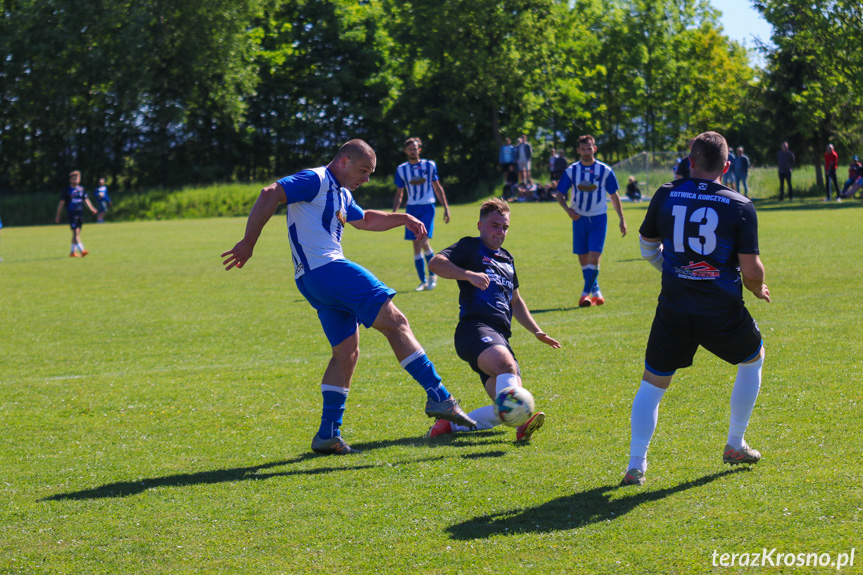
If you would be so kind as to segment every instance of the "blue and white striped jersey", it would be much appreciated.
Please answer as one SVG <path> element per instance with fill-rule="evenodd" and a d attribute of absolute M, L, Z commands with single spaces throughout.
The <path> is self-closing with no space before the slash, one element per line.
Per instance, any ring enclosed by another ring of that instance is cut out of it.
<path fill-rule="evenodd" d="M 345 259 L 340 242 L 344 226 L 347 222 L 363 219 L 364 215 L 362 208 L 356 203 L 350 191 L 341 187 L 331 172 L 325 166 L 299 172 L 278 181 L 284 190 L 287 198 L 287 224 L 295 272 L 295 279 L 303 275 L 305 271 L 315 269 L 333 261 Z"/>
<path fill-rule="evenodd" d="M 435 161 L 422 159 L 416 164 L 405 162 L 400 164 L 396 170 L 394 181 L 396 188 L 407 188 L 407 205 L 422 205 L 435 203 L 434 189 L 432 183 L 439 180 Z"/>
<path fill-rule="evenodd" d="M 615 194 L 619 188 L 615 175 L 611 167 L 601 161 L 595 161 L 591 166 L 586 166 L 579 161 L 570 165 L 559 180 L 557 190 L 565 196 L 571 187 L 573 191 L 571 206 L 579 215 L 588 216 L 596 216 L 607 213 L 606 194 Z"/>

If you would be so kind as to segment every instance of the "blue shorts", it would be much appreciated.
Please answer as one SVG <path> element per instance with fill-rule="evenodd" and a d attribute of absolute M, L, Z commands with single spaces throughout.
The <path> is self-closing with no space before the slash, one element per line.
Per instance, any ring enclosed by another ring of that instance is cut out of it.
<path fill-rule="evenodd" d="M 427 232 L 427 237 L 432 239 L 433 235 L 435 212 L 435 204 L 422 204 L 420 205 L 408 205 L 406 208 L 406 213 L 415 217 L 421 221 L 425 225 Z M 405 230 L 405 240 L 416 240 L 416 235 L 406 227 Z"/>
<path fill-rule="evenodd" d="M 758 326 L 745 307 L 741 305 L 737 310 L 718 316 L 708 316 L 686 313 L 666 308 L 660 303 L 657 307 L 649 337 L 645 357 L 645 368 L 651 373 L 661 376 L 671 375 L 678 369 L 691 366 L 694 355 L 700 345 L 721 359 L 734 365 L 749 361 L 757 356 L 762 346 L 762 338 Z"/>
<path fill-rule="evenodd" d="M 308 270 L 295 281 L 301 293 L 318 312 L 318 316 L 328 341 L 334 347 L 355 333 L 359 322 L 367 328 L 373 324 L 382 306 L 395 295 L 396 291 L 386 286 L 366 269 L 348 260 L 337 260 L 312 270 Z"/>
<path fill-rule="evenodd" d="M 586 254 L 589 252 L 597 252 L 602 253 L 607 230 L 607 214 L 602 214 L 597 216 L 581 216 L 579 219 L 572 222 L 573 238 L 573 254 Z"/>

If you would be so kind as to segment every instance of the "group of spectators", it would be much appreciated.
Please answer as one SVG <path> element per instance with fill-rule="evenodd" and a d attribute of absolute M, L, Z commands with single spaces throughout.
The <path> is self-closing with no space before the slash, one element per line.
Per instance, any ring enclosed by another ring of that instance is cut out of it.
<path fill-rule="evenodd" d="M 506 138 L 499 151 L 499 162 L 500 168 L 504 175 L 504 185 L 502 197 L 509 202 L 522 202 L 554 201 L 553 193 L 561 176 L 569 164 L 568 160 L 561 154 L 560 150 L 552 149 L 548 168 L 550 180 L 545 186 L 532 180 L 531 173 L 532 148 L 526 135 L 521 135 L 514 146 L 510 138 Z"/>

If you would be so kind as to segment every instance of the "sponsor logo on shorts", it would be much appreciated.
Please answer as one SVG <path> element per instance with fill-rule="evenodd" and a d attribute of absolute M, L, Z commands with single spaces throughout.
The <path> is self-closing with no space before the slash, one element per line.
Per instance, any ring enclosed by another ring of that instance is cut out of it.
<path fill-rule="evenodd" d="M 720 274 L 718 269 L 706 262 L 690 262 L 688 266 L 675 267 L 675 271 L 679 278 L 694 280 L 714 280 L 719 278 Z"/>
<path fill-rule="evenodd" d="M 489 343 L 493 341 L 493 338 L 489 336 L 483 336 L 481 339 L 481 341 L 485 343 Z"/>

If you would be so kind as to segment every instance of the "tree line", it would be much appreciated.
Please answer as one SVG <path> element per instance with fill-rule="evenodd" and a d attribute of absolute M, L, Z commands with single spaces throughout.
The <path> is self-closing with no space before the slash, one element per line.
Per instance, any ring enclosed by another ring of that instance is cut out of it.
<path fill-rule="evenodd" d="M 771 44 L 763 46 L 765 68 L 752 68 L 746 49 L 723 34 L 718 12 L 704 0 L 111 0 L 0 0 L 0 164 L 0 190 L 22 193 L 58 189 L 72 168 L 126 189 L 171 188 L 189 184 L 238 181 L 265 181 L 328 159 L 338 144 L 354 136 L 368 140 L 378 151 L 378 172 L 387 173 L 403 159 L 402 142 L 409 135 L 423 138 L 425 154 L 444 166 L 447 184 L 457 193 L 493 176 L 502 139 L 525 133 L 541 146 L 573 148 L 578 134 L 594 133 L 604 160 L 616 160 L 642 150 L 682 150 L 690 137 L 708 128 L 721 131 L 758 161 L 771 163 L 780 142 L 787 139 L 804 159 L 816 163 L 828 141 L 847 153 L 861 144 L 863 76 L 861 5 L 850 0 L 752 0 L 775 30 Z"/>

